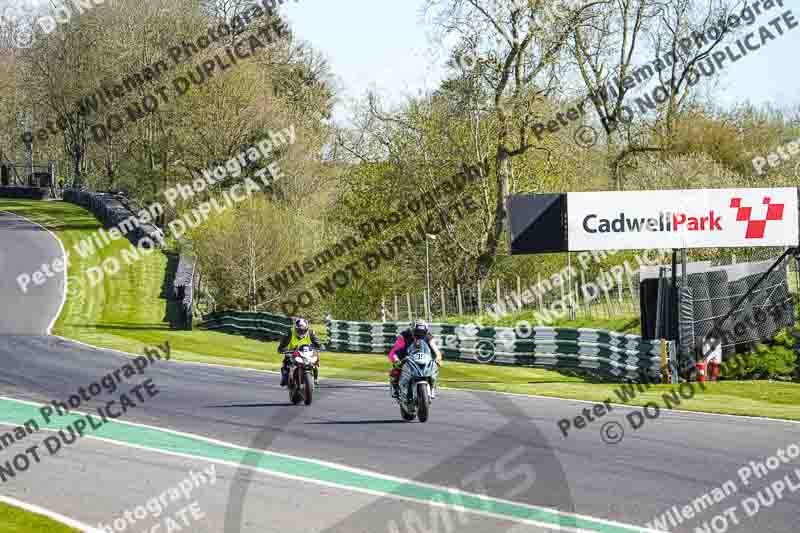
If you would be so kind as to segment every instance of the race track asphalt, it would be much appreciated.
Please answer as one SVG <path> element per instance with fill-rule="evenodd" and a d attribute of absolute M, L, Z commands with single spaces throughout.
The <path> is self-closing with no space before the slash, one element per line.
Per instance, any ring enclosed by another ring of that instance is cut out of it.
<path fill-rule="evenodd" d="M 384 384 L 324 379 L 312 406 L 290 406 L 276 374 L 172 361 L 156 361 L 113 393 L 103 393 L 80 407 L 87 413 L 147 378 L 159 389 L 157 395 L 129 410 L 120 420 L 187 433 L 255 449 L 328 462 L 377 473 L 617 522 L 642 526 L 674 505 L 679 509 L 731 479 L 738 491 L 670 531 L 691 531 L 748 497 L 800 467 L 800 457 L 744 487 L 736 472 L 750 461 L 759 461 L 800 440 L 800 424 L 683 412 L 666 412 L 633 432 L 624 416 L 633 409 L 621 406 L 599 421 L 564 438 L 557 426 L 558 419 L 575 417 L 589 404 L 573 401 L 442 389 L 427 424 L 402 422 Z M 320 483 L 311 471 L 307 479 L 283 477 L 183 455 L 86 437 L 0 484 L 0 492 L 53 510 L 89 524 L 105 523 L 179 483 L 193 472 L 214 464 L 220 479 L 213 485 L 198 487 L 195 494 L 203 517 L 183 526 L 183 531 L 356 532 L 545 531 L 549 529 L 471 513 L 446 512 L 390 495 L 350 490 Z M 44 334 L 60 305 L 62 287 L 57 280 L 43 285 L 41 293 L 21 296 L 14 277 L 62 254 L 52 235 L 15 218 L 0 215 L 0 397 L 37 402 L 61 401 L 130 361 L 118 352 L 96 349 Z M 729 523 L 725 531 L 795 532 L 800 506 L 800 492 L 786 491 L 780 500 L 749 518 L 741 508 L 735 511 L 739 525 Z M 52 432 L 40 431 L 0 450 L 0 466 L 33 443 L 40 443 Z M 599 434 L 602 423 L 618 421 L 627 431 L 621 442 L 606 445 Z M 165 514 L 156 519 L 151 513 L 125 531 L 147 531 L 161 519 L 160 532 L 166 531 Z M 190 502 L 189 498 L 171 503 L 165 513 L 174 513 Z"/>

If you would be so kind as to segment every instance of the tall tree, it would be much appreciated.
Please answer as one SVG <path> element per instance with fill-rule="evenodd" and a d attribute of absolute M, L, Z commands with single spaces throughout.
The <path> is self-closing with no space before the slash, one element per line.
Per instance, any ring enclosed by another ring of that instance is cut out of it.
<path fill-rule="evenodd" d="M 476 67 L 464 74 L 473 80 L 468 87 L 470 97 L 467 102 L 475 117 L 473 124 L 473 150 L 466 164 L 477 164 L 486 180 L 487 196 L 493 198 L 493 205 L 486 215 L 486 223 L 480 238 L 480 248 L 476 262 L 476 272 L 480 278 L 487 276 L 495 261 L 507 215 L 505 204 L 511 189 L 512 170 L 511 161 L 537 147 L 529 131 L 536 116 L 536 103 L 553 94 L 560 79 L 561 62 L 573 29 L 590 23 L 595 14 L 592 8 L 603 1 L 592 2 L 564 11 L 561 2 L 553 0 L 427 0 L 427 10 L 434 14 L 434 22 L 445 36 L 455 36 L 458 40 L 455 53 L 464 65 Z M 493 116 L 495 125 L 490 145 L 491 153 L 480 158 L 487 146 L 481 138 L 480 116 L 487 113 Z"/>

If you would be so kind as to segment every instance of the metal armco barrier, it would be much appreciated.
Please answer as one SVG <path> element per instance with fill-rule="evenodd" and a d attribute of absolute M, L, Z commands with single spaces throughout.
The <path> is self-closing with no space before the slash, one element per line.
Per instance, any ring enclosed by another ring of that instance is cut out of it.
<path fill-rule="evenodd" d="M 263 313 L 255 313 L 232 311 L 218 311 L 204 316 L 201 328 L 220 331 L 227 333 L 247 336 L 267 340 L 278 340 L 290 330 L 293 324 L 293 319 L 282 315 Z"/>

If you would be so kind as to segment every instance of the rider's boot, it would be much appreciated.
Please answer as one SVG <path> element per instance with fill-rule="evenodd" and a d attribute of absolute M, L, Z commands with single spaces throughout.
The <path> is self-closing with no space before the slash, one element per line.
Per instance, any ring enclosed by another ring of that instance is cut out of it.
<path fill-rule="evenodd" d="M 400 370 L 397 368 L 391 368 L 389 375 L 390 376 L 391 394 L 392 398 L 399 398 L 399 386 Z"/>
<path fill-rule="evenodd" d="M 288 385 L 288 368 L 284 366 L 284 367 L 281 368 L 281 387 L 284 387 Z"/>
<path fill-rule="evenodd" d="M 313 371 L 314 381 L 314 386 L 317 387 L 319 383 L 319 379 L 318 374 L 319 368 L 317 367 L 315 367 Z"/>

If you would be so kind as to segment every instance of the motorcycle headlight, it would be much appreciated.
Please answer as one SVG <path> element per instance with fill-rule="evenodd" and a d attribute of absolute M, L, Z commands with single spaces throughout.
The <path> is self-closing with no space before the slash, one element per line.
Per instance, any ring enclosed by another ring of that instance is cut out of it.
<path fill-rule="evenodd" d="M 296 362 L 300 364 L 302 364 L 304 363 L 304 359 L 302 357 L 298 356 L 296 356 L 295 359 Z"/>

